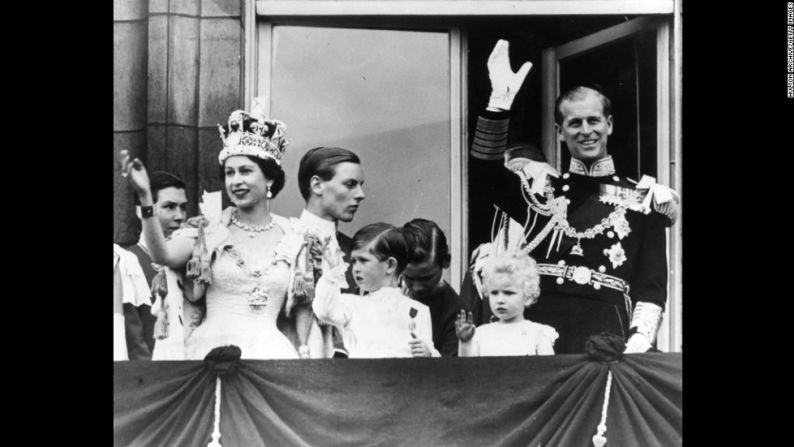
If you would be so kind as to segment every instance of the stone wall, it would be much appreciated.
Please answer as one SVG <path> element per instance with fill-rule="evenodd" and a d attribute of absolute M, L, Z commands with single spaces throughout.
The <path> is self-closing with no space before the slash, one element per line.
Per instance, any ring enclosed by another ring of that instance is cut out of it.
<path fill-rule="evenodd" d="M 149 171 L 166 170 L 182 178 L 187 184 L 190 216 L 198 212 L 197 202 L 202 190 L 219 190 L 223 184 L 218 176 L 217 153 L 221 147 L 216 124 L 224 123 L 231 111 L 242 107 L 244 36 L 242 10 L 243 0 L 114 0 L 114 242 L 124 245 L 137 241 L 141 223 L 135 217 L 132 193 L 118 173 L 117 152 L 125 148 L 145 162 Z"/>

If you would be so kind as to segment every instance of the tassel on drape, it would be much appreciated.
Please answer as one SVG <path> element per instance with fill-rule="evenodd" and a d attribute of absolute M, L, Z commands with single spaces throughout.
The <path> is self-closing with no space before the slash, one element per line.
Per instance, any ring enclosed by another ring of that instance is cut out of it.
<path fill-rule="evenodd" d="M 606 425 L 607 415 L 612 379 L 611 369 L 608 373 L 604 399 L 602 410 L 602 415 L 600 423 L 597 427 L 597 431 L 592 440 L 594 447 L 604 447 L 608 439 L 604 435 L 607 429 Z"/>
<path fill-rule="evenodd" d="M 622 336 L 604 332 L 598 335 L 590 336 L 587 341 L 585 346 L 585 350 L 590 360 L 597 361 L 603 364 L 609 364 L 618 362 L 622 360 L 625 349 L 625 343 Z M 594 447 L 604 447 L 608 439 L 604 435 L 607 429 L 606 425 L 612 379 L 612 372 L 611 367 L 608 371 L 607 379 L 601 413 L 601 419 L 597 427 L 597 431 L 592 440 Z"/>

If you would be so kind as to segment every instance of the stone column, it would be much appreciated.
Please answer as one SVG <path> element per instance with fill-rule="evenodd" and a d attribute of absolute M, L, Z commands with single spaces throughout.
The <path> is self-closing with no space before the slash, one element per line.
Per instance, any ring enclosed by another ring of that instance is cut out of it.
<path fill-rule="evenodd" d="M 213 191 L 224 187 L 218 175 L 217 155 L 222 143 L 218 137 L 217 124 L 224 123 L 230 112 L 240 107 L 242 101 L 240 92 L 243 48 L 241 20 L 241 0 L 151 0 L 149 17 L 148 120 L 149 161 L 152 169 L 166 170 L 182 178 L 186 183 L 189 203 L 188 212 L 191 216 L 198 213 L 198 200 L 203 190 Z"/>
<path fill-rule="evenodd" d="M 147 68 L 148 12 L 148 0 L 114 0 L 114 126 L 113 159 L 114 165 L 113 176 L 114 206 L 114 242 L 124 245 L 136 242 L 141 226 L 134 213 L 133 195 L 125 180 L 120 176 L 117 151 L 124 149 L 146 161 L 146 137 L 147 103 L 146 87 Z"/>
<path fill-rule="evenodd" d="M 190 216 L 197 214 L 199 197 L 203 190 L 213 191 L 224 187 L 218 172 L 217 156 L 221 143 L 218 137 L 217 124 L 225 122 L 230 112 L 242 107 L 243 55 L 242 0 L 114 0 L 114 240 L 123 245 L 136 242 L 140 231 L 140 223 L 134 213 L 133 195 L 125 180 L 120 177 L 117 153 L 124 148 L 144 161 L 149 171 L 164 170 L 181 177 L 186 183 L 189 203 L 188 212 Z"/>
<path fill-rule="evenodd" d="M 244 37 L 242 10 L 243 2 L 252 0 L 203 0 L 201 14 L 201 41 L 200 58 L 198 120 L 199 128 L 198 185 L 199 193 L 203 190 L 214 191 L 224 188 L 224 181 L 220 178 L 217 157 L 222 145 L 216 124 L 225 124 L 231 112 L 243 107 L 244 101 L 242 96 L 243 74 Z"/>

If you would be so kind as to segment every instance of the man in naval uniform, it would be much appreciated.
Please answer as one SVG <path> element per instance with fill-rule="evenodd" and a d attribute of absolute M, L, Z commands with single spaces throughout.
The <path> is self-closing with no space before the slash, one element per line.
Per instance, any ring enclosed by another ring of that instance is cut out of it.
<path fill-rule="evenodd" d="M 526 251 L 537 261 L 541 275 L 541 294 L 538 301 L 525 312 L 525 318 L 554 327 L 560 335 L 554 347 L 556 353 L 582 353 L 588 336 L 606 332 L 622 335 L 627 341 L 627 352 L 644 352 L 652 348 L 666 302 L 667 272 L 665 227 L 675 220 L 677 210 L 670 190 L 645 178 L 638 184 L 616 173 L 606 145 L 614 125 L 610 100 L 596 89 L 579 86 L 564 92 L 555 103 L 555 127 L 559 140 L 565 143 L 572 156 L 568 171 L 561 174 L 545 163 L 531 162 L 513 174 L 504 166 L 504 151 L 512 101 L 531 67 L 527 61 L 516 74 L 510 67 L 507 41 L 499 40 L 487 62 L 493 91 L 488 107 L 479 118 L 472 148 L 471 181 L 479 186 L 489 199 L 523 227 L 523 235 L 514 247 Z M 487 322 L 487 295 L 478 303 L 469 303 L 472 308 L 479 308 L 479 325 Z M 488 249 L 476 253 L 475 271 L 480 267 Z"/>

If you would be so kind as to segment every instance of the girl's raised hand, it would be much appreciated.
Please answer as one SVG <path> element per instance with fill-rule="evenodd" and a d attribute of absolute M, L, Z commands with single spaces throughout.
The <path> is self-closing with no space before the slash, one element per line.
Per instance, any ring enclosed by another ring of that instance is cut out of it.
<path fill-rule="evenodd" d="M 455 324 L 455 329 L 456 335 L 461 341 L 466 342 L 471 340 L 475 332 L 475 326 L 473 322 L 473 316 L 472 312 L 468 312 L 464 309 L 461 309 Z"/>

